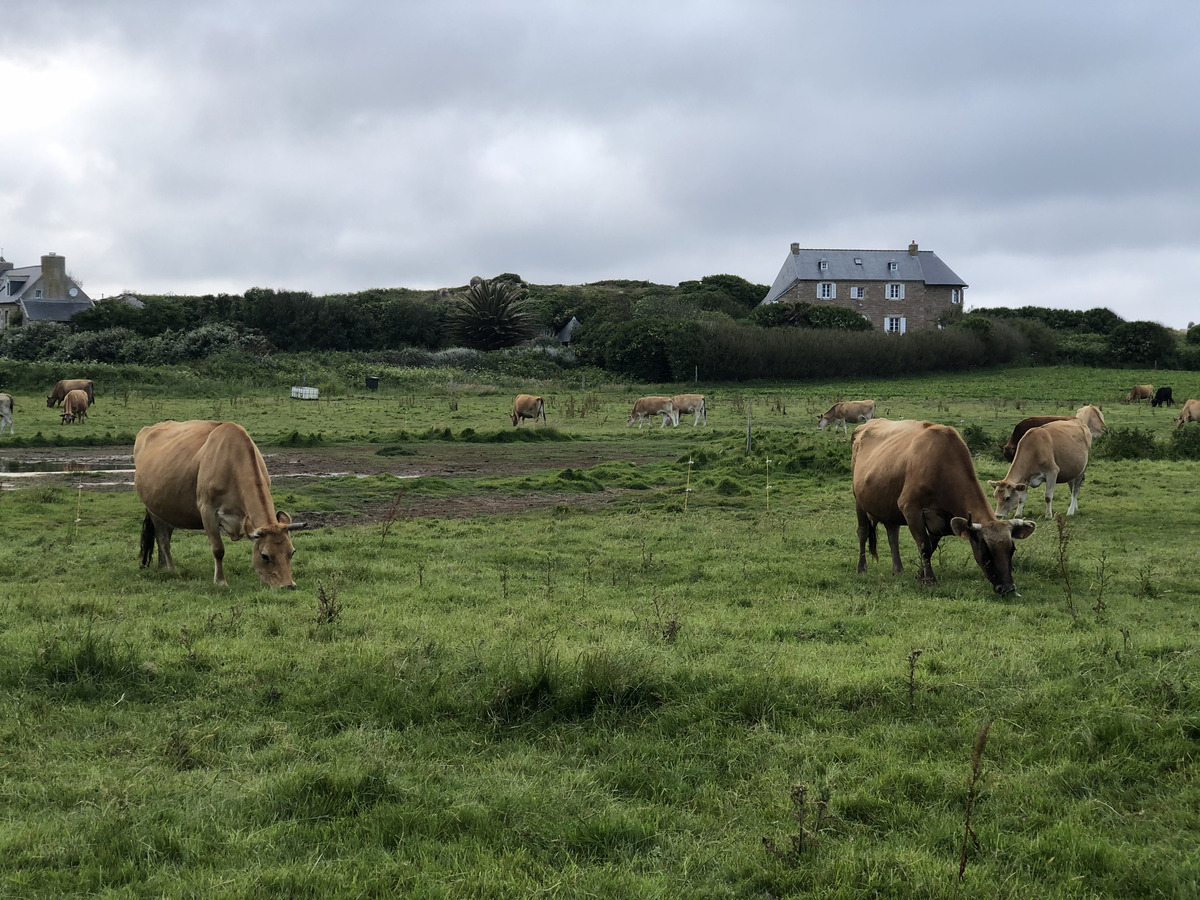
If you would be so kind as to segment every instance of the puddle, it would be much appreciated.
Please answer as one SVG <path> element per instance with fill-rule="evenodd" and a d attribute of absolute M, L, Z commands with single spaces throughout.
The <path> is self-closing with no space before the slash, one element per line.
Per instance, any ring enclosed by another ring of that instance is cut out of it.
<path fill-rule="evenodd" d="M 22 477 L 50 474 L 103 472 L 134 472 L 131 467 L 132 457 L 119 456 L 89 460 L 67 459 L 63 458 L 28 460 L 6 458 L 0 459 L 0 474 Z"/>

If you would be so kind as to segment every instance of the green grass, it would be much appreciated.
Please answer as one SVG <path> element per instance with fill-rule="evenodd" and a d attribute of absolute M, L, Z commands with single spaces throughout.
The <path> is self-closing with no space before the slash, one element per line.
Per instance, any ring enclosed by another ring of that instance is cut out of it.
<path fill-rule="evenodd" d="M 274 487 L 294 515 L 330 510 L 373 520 L 296 534 L 295 593 L 261 588 L 241 542 L 227 545 L 228 589 L 212 586 L 209 548 L 201 533 L 176 533 L 177 576 L 136 568 L 140 507 L 132 493 L 79 490 L 67 479 L 0 492 L 0 778 L 0 896 L 465 897 L 1195 897 L 1200 889 L 1200 795 L 1193 775 L 1200 733 L 1194 462 L 1095 458 L 1063 542 L 1031 498 L 1038 529 L 1016 552 L 1017 597 L 995 597 L 965 546 L 948 538 L 934 559 L 939 586 L 917 586 L 911 538 L 901 535 L 907 574 L 893 578 L 885 558 L 859 577 L 846 438 L 815 432 L 815 416 L 836 396 L 873 396 L 893 414 L 930 418 L 1003 438 L 1020 416 L 1071 408 L 1163 374 L 1035 371 L 1042 402 L 1014 410 L 1011 373 L 851 386 L 717 386 L 707 429 L 624 429 L 624 414 L 638 387 L 603 393 L 586 417 L 550 421 L 564 441 L 494 446 L 495 453 L 546 454 L 546 467 L 525 475 L 463 474 L 405 481 L 408 498 L 562 496 L 537 512 L 455 519 L 400 516 L 384 535 L 379 519 L 396 493 L 395 478 L 291 479 Z M 455 412 L 435 396 L 358 398 L 317 406 L 252 396 L 215 413 L 244 422 L 263 443 L 290 432 L 442 455 L 502 426 L 509 395 L 481 386 L 463 391 Z M 212 400 L 161 399 L 99 404 L 86 428 L 131 433 L 154 416 L 212 417 Z M 984 722 L 991 722 L 970 823 L 978 839 L 957 882 L 974 741 Z M 1109 423 L 1170 440 L 1169 412 L 1104 403 Z M 976 462 L 982 479 L 1005 474 L 997 454 L 981 449 Z M 753 400 L 755 452 L 745 454 L 746 402 Z M 583 446 L 591 463 L 562 465 L 561 448 Z M 610 499 L 595 510 L 574 504 L 582 496 Z"/>

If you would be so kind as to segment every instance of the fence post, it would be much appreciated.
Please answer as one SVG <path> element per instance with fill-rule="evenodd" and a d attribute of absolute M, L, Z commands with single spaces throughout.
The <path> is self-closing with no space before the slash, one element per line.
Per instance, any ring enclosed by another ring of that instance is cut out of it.
<path fill-rule="evenodd" d="M 747 401 L 747 426 L 746 449 L 747 454 L 752 452 L 751 412 L 752 408 L 752 399 Z"/>

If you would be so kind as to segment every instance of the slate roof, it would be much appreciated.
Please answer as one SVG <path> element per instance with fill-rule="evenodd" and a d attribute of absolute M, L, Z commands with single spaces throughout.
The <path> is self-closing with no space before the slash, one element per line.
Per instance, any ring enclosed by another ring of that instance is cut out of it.
<path fill-rule="evenodd" d="M 908 250 L 863 250 L 802 249 L 794 253 L 790 251 L 763 304 L 774 302 L 796 282 L 828 281 L 848 284 L 874 282 L 923 282 L 927 285 L 967 287 L 967 283 L 960 278 L 932 251 L 918 251 L 914 257 Z M 896 272 L 890 269 L 891 261 L 897 264 Z M 823 271 L 819 265 L 823 259 L 827 265 Z"/>
<path fill-rule="evenodd" d="M 53 301 L 47 300 L 23 299 L 20 302 L 26 321 L 49 321 L 64 322 L 69 320 L 75 313 L 92 308 L 93 304 L 90 300 Z"/>

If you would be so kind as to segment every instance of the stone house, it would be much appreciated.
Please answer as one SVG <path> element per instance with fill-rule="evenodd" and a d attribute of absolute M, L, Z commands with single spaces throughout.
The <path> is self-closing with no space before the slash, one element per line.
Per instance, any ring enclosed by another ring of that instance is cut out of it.
<path fill-rule="evenodd" d="M 68 321 L 75 313 L 93 307 L 93 302 L 76 282 L 67 274 L 65 258 L 52 252 L 41 257 L 41 265 L 18 268 L 0 256 L 0 331 L 14 325 L 19 311 L 24 322 L 41 321 Z"/>
<path fill-rule="evenodd" d="M 795 242 L 762 305 L 783 302 L 806 302 L 816 305 L 844 307 L 860 313 L 877 328 L 889 333 L 902 334 L 909 330 L 936 329 L 938 317 L 951 308 L 962 308 L 964 292 L 968 285 L 931 251 L 922 251 L 914 241 L 906 251 L 876 250 L 826 250 L 802 249 Z"/>

